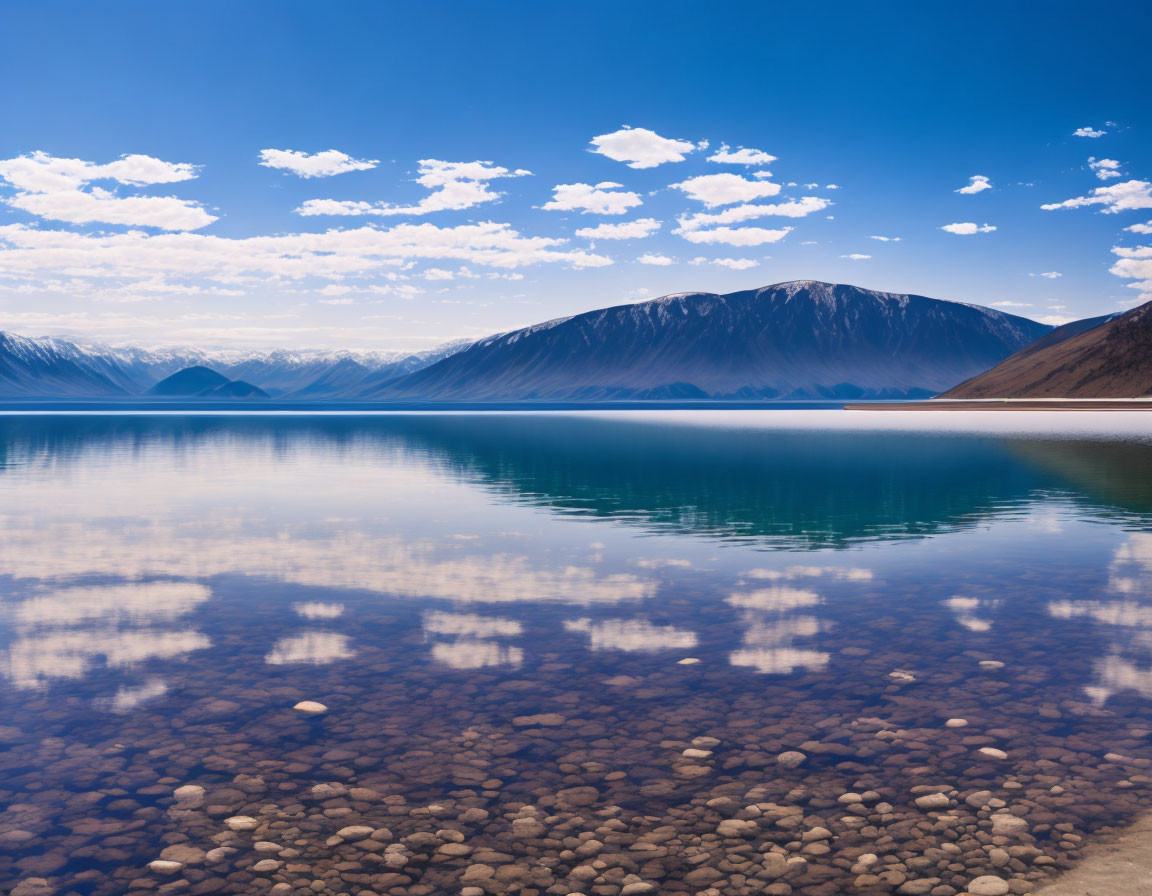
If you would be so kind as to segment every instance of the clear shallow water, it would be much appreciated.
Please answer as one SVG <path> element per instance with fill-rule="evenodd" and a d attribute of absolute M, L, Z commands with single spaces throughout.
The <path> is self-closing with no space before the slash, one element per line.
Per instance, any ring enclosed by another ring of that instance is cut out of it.
<path fill-rule="evenodd" d="M 0 891 L 79 893 L 198 892 L 469 893 L 705 893 L 957 893 L 978 876 L 997 875 L 1020 893 L 1076 860 L 1085 842 L 1152 806 L 1152 429 L 1141 414 L 944 414 L 801 412 L 353 416 L 17 416 L 0 419 Z M 323 701 L 330 711 L 312 719 L 291 710 L 300 699 Z M 257 831 L 232 833 L 225 818 L 253 816 Z M 167 875 L 147 868 L 161 854 L 184 864 Z M 914 802 L 932 791 L 945 794 L 937 810 Z M 777 761 L 787 750 L 805 754 L 799 767 Z M 350 824 L 377 830 L 333 838 Z M 206 791 L 173 799 L 186 783 Z"/>

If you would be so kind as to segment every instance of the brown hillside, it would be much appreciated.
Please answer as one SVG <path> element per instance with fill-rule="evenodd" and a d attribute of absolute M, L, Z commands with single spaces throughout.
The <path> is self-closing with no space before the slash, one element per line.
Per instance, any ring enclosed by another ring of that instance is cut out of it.
<path fill-rule="evenodd" d="M 1005 398 L 1126 398 L 1152 396 L 1152 301 L 1107 322 L 1059 342 L 1038 348 L 1035 344 L 1018 352 L 988 371 L 953 388 L 938 397 L 954 399 Z"/>

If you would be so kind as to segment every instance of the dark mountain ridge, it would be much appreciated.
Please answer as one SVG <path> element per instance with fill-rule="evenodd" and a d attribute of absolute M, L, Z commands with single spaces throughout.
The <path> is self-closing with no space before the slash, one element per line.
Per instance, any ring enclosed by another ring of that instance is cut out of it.
<path fill-rule="evenodd" d="M 239 380 L 231 380 L 214 370 L 202 365 L 196 365 L 177 371 L 154 385 L 146 394 L 157 397 L 206 398 L 269 398 L 268 394 L 252 384 Z"/>
<path fill-rule="evenodd" d="M 483 339 L 444 360 L 382 386 L 367 397 L 394 400 L 525 400 L 875 398 L 929 397 L 992 366 L 1051 331 L 1050 326 L 988 308 L 913 295 L 895 294 L 815 281 L 795 281 L 730 294 L 686 293 L 583 313 Z"/>

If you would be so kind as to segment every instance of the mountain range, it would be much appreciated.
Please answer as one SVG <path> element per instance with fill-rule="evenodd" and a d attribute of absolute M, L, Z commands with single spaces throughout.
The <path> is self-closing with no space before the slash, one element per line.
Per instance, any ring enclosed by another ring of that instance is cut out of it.
<path fill-rule="evenodd" d="M 1081 321 L 1061 327 L 987 371 L 944 393 L 940 398 L 957 399 L 1018 398 L 1131 398 L 1152 396 L 1152 301 L 1125 313 Z"/>
<path fill-rule="evenodd" d="M 420 353 L 391 352 L 367 353 L 332 351 L 215 352 L 183 347 L 144 348 L 85 345 L 58 338 L 31 338 L 0 331 L 0 398 L 36 399 L 87 398 L 122 399 L 147 395 L 159 382 L 180 371 L 196 367 L 209 368 L 224 379 L 245 382 L 272 397 L 325 398 L 368 390 L 435 362 L 471 342 L 463 339 Z"/>
<path fill-rule="evenodd" d="M 367 394 L 374 399 L 476 401 L 511 400 L 589 401 L 631 399 L 911 398 L 932 396 L 990 367 L 1049 332 L 1050 326 L 989 308 L 913 295 L 895 294 L 815 281 L 795 281 L 732 294 L 686 293 L 584 313 L 484 339 L 440 361 Z"/>
<path fill-rule="evenodd" d="M 472 341 L 462 340 L 419 354 L 304 351 L 251 353 L 189 349 L 86 346 L 60 339 L 33 339 L 0 332 L 0 398 L 257 397 L 292 400 L 497 402 L 508 401 L 714 400 L 924 398 L 980 382 L 982 374 L 1014 359 L 1030 365 L 1050 351 L 1063 350 L 1127 318 L 1086 320 L 1058 328 L 990 308 L 920 296 L 877 291 L 804 279 L 730 294 L 681 293 L 639 303 L 609 307 Z"/>

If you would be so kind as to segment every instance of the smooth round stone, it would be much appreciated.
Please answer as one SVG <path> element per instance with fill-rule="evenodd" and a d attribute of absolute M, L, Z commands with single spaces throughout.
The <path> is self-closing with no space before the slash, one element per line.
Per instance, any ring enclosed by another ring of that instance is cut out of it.
<path fill-rule="evenodd" d="M 858 804 L 863 802 L 863 798 L 860 794 L 848 792 L 839 796 L 837 802 L 843 805 L 849 805 Z"/>
<path fill-rule="evenodd" d="M 1006 896 L 1010 891 L 1009 883 L 998 877 L 989 875 L 976 878 L 967 885 L 967 891 L 974 896 Z"/>
<path fill-rule="evenodd" d="M 992 660 L 984 660 L 979 662 L 980 667 L 987 670 L 997 670 L 1003 668 L 1006 664 L 1004 662 Z"/>
<path fill-rule="evenodd" d="M 158 859 L 153 861 L 148 864 L 149 869 L 158 874 L 171 875 L 175 874 L 184 868 L 184 864 L 176 861 Z"/>
<path fill-rule="evenodd" d="M 202 786 L 193 784 L 187 784 L 175 789 L 173 793 L 174 798 L 179 802 L 189 802 L 204 798 L 205 790 Z"/>
<path fill-rule="evenodd" d="M 353 825 L 341 829 L 337 831 L 337 835 L 345 840 L 352 841 L 364 840 L 371 836 L 374 831 L 372 827 L 364 825 Z"/>
<path fill-rule="evenodd" d="M 778 764 L 783 767 L 789 769 L 797 768 L 807 760 L 806 754 L 798 751 L 786 751 L 778 755 L 777 760 Z"/>
<path fill-rule="evenodd" d="M 987 757 L 999 760 L 1004 760 L 1008 758 L 1008 754 L 1004 751 L 993 747 L 980 747 L 977 752 Z"/>
<path fill-rule="evenodd" d="M 682 755 L 687 758 L 698 759 L 707 759 L 713 755 L 712 751 L 693 748 L 683 750 Z"/>
<path fill-rule="evenodd" d="M 958 728 L 967 727 L 969 723 L 966 719 L 960 718 L 950 718 L 945 722 L 945 726 L 949 728 Z"/>
<path fill-rule="evenodd" d="M 225 825 L 230 829 L 234 831 L 251 831 L 256 829 L 259 825 L 258 819 L 247 816 L 234 816 L 225 819 Z"/>
<path fill-rule="evenodd" d="M 252 870 L 258 873 L 265 873 L 278 870 L 282 866 L 283 862 L 273 859 L 264 859 L 257 862 L 252 866 Z"/>
<path fill-rule="evenodd" d="M 319 715 L 327 712 L 329 708 L 325 705 L 315 701 L 301 701 L 294 706 L 293 709 L 305 715 Z"/>
<path fill-rule="evenodd" d="M 942 793 L 933 793 L 918 797 L 914 801 L 916 806 L 923 810 L 936 810 L 949 808 L 951 804 L 950 798 L 946 795 Z"/>
<path fill-rule="evenodd" d="M 688 657 L 679 660 L 677 664 L 682 665 L 690 665 L 697 664 L 701 662 L 698 658 Z"/>

